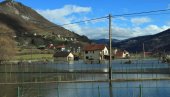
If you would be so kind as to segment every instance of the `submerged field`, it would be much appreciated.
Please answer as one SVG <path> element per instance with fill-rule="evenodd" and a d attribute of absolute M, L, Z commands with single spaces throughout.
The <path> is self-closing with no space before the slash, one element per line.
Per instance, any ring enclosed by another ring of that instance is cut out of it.
<path fill-rule="evenodd" d="M 104 64 L 85 64 L 81 61 L 77 61 L 70 64 L 66 63 L 63 64 L 59 63 L 45 63 L 41 62 L 31 63 L 25 63 L 14 65 L 0 65 L 0 89 L 4 88 L 0 92 L 0 97 L 46 97 L 97 97 L 109 97 L 109 93 L 108 72 L 108 63 Z M 169 83 L 170 85 L 170 73 L 168 72 L 170 68 L 169 64 L 161 63 L 155 59 L 150 60 L 133 60 L 131 64 L 124 64 L 125 60 L 112 60 L 112 71 L 113 69 L 112 77 L 113 81 L 112 82 L 113 85 L 112 90 L 113 95 L 117 97 L 124 97 L 122 96 L 131 97 L 138 97 L 140 93 L 140 89 L 142 86 L 142 95 L 146 97 L 169 97 L 169 93 L 168 91 L 170 88 Z"/>

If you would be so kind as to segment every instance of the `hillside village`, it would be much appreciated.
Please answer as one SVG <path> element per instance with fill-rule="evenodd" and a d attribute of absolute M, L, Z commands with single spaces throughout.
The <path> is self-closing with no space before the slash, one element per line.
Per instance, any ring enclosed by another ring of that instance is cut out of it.
<path fill-rule="evenodd" d="M 0 3 L 0 90 L 0 97 L 170 97 L 170 32 L 170 23 L 168 11 L 170 13 L 170 1 L 166 0 L 159 2 L 154 2 L 150 0 L 126 0 L 78 0 L 49 0 L 45 1 L 39 0 L 1 0 Z M 162 7 L 164 9 L 157 10 Z"/>
<path fill-rule="evenodd" d="M 47 56 L 48 58 L 44 57 L 43 59 L 47 59 L 50 57 L 50 60 L 53 59 L 52 55 L 56 55 L 56 52 L 68 52 L 72 54 L 73 59 L 81 59 L 85 61 L 85 64 L 88 59 L 92 64 L 94 60 L 98 62 L 96 63 L 102 63 L 102 60 L 107 60 L 109 55 L 108 52 L 108 43 L 103 42 L 106 40 L 101 40 L 101 44 L 100 45 L 100 41 L 92 41 L 87 37 L 83 35 L 79 35 L 72 31 L 70 31 L 64 28 L 50 22 L 36 12 L 32 9 L 20 3 L 13 1 L 4 1 L 0 3 L 0 8 L 4 10 L 0 10 L 0 31 L 0 35 L 3 36 L 9 36 L 15 42 L 17 50 L 16 51 L 16 58 L 12 59 L 14 60 L 32 60 L 34 59 L 34 55 L 39 56 L 38 54 L 48 54 Z M 162 51 L 162 47 L 153 48 L 151 51 L 150 47 L 152 45 L 146 45 L 147 41 L 153 45 L 156 43 L 152 43 L 152 41 L 161 42 L 155 37 L 159 35 L 160 34 L 158 34 L 150 36 L 133 38 L 121 41 L 115 40 L 113 39 L 114 42 L 112 44 L 113 49 L 112 50 L 112 58 L 122 58 L 143 57 L 144 55 L 149 56 L 161 56 L 164 54 L 159 55 L 156 51 L 156 49 L 160 49 L 160 51 Z M 161 35 L 167 37 L 169 30 L 169 29 L 165 31 L 163 31 Z M 142 42 L 142 40 L 146 44 L 145 47 L 145 51 L 143 51 Z M 21 56 L 25 56 L 23 55 L 27 56 L 26 58 L 22 58 Z M 166 45 L 160 45 L 162 46 L 168 46 L 168 44 L 164 44 Z M 14 25 L 9 22 L 14 22 L 15 24 Z M 28 55 L 32 56 L 29 59 Z M 27 13 L 24 13 L 26 9 Z M 41 22 L 39 21 L 43 22 L 43 27 Z M 167 40 L 169 39 L 167 38 L 163 38 Z M 164 48 L 168 50 L 168 47 Z M 166 41 L 164 40 L 163 40 L 161 36 L 162 41 Z M 41 57 L 37 59 L 42 59 Z M 58 57 L 60 56 L 56 56 L 54 57 Z M 143 40 L 146 39 L 145 41 Z M 151 39 L 153 40 L 148 40 Z"/>
<path fill-rule="evenodd" d="M 96 62 L 101 64 L 102 60 L 108 59 L 109 53 L 108 55 L 108 50 L 107 45 L 109 44 L 96 44 L 94 43 L 84 35 L 81 36 L 75 33 L 57 25 L 50 22 L 36 12 L 32 9 L 18 2 L 12 1 L 14 0 L 10 0 L 8 1 L 4 1 L 0 3 L 0 9 L 4 9 L 0 11 L 0 31 L 0 35 L 10 37 L 14 42 L 15 40 L 16 50 L 16 54 L 14 58 L 11 60 L 18 61 L 36 61 L 44 59 L 44 60 L 48 60 L 48 58 L 56 60 L 57 57 L 68 57 L 69 53 L 71 55 L 71 60 L 77 59 L 76 60 L 80 59 L 85 61 L 86 64 L 87 61 L 98 61 Z M 116 48 L 112 56 L 116 58 L 125 58 L 129 57 L 129 53 L 125 53 L 128 51 L 122 50 L 118 50 Z M 43 59 L 41 55 L 41 54 L 45 54 L 48 56 L 43 56 Z M 69 61 L 70 59 L 70 58 L 69 58 L 64 61 Z M 41 56 L 37 58 L 34 56 L 39 56 L 40 55 Z M 13 22 L 16 24 L 11 24 L 11 22 Z M 27 11 L 27 13 L 24 12 Z M 56 54 L 58 53 L 59 55 Z M 22 57 L 25 56 L 27 57 Z"/>

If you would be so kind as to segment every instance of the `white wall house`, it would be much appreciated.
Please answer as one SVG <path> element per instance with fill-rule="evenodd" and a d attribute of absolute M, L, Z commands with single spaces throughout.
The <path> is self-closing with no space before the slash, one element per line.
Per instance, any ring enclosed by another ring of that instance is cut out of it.
<path fill-rule="evenodd" d="M 126 58 L 130 57 L 130 55 L 128 51 L 124 50 L 119 50 L 115 49 L 113 52 L 114 57 L 117 58 Z"/>
<path fill-rule="evenodd" d="M 54 57 L 54 61 L 65 61 L 63 62 L 69 61 L 73 61 L 74 59 L 74 55 L 70 52 L 57 52 L 52 56 Z"/>
<path fill-rule="evenodd" d="M 87 63 L 90 61 L 90 62 L 101 63 L 102 60 L 105 60 L 105 56 L 108 56 L 109 55 L 108 50 L 106 46 L 102 44 L 91 44 L 93 45 L 89 45 L 85 46 L 83 51 L 84 55 L 84 62 Z"/>

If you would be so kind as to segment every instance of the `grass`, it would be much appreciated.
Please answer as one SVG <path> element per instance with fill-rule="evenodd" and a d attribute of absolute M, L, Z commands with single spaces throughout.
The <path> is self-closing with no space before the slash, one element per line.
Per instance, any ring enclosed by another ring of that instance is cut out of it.
<path fill-rule="evenodd" d="M 18 55 L 14 57 L 14 60 L 48 60 L 53 59 L 53 54 L 27 54 L 25 55 Z"/>

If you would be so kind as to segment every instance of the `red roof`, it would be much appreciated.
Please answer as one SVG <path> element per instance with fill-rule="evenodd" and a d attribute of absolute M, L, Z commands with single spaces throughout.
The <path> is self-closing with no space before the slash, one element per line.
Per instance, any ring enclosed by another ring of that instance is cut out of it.
<path fill-rule="evenodd" d="M 65 48 L 65 45 L 58 45 L 60 46 L 56 46 L 56 48 Z"/>
<path fill-rule="evenodd" d="M 117 57 L 122 57 L 124 52 L 122 51 L 117 51 L 115 55 Z"/>
<path fill-rule="evenodd" d="M 84 50 L 87 51 L 102 50 L 106 47 L 104 44 L 90 44 L 92 45 L 88 45 L 84 47 Z"/>

